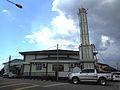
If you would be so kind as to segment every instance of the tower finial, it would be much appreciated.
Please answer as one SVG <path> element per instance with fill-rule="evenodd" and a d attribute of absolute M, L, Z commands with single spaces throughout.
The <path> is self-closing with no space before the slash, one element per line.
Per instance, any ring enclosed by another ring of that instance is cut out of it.
<path fill-rule="evenodd" d="M 81 5 L 81 8 L 83 8 L 83 5 Z"/>

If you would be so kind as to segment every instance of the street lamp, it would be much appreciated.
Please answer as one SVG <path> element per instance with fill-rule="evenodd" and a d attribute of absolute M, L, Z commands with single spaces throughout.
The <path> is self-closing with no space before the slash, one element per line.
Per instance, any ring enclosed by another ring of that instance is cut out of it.
<path fill-rule="evenodd" d="M 19 8 L 24 8 L 19 4 L 15 3 L 9 0 L 5 0 L 15 5 Z"/>

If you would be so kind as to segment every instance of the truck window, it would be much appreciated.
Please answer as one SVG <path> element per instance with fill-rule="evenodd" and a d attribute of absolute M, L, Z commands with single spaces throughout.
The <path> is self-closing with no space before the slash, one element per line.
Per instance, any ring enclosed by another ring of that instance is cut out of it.
<path fill-rule="evenodd" d="M 84 71 L 83 69 L 81 73 L 94 73 L 96 71 L 93 69 L 85 69 Z"/>
<path fill-rule="evenodd" d="M 82 70 L 82 73 L 88 73 L 89 72 L 88 69 L 84 69 L 86 70 Z"/>
<path fill-rule="evenodd" d="M 89 69 L 89 73 L 94 73 L 96 71 L 93 69 Z"/>

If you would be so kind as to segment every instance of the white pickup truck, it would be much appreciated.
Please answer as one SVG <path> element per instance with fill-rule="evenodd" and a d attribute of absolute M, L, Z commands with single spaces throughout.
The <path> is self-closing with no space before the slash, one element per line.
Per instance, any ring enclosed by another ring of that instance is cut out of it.
<path fill-rule="evenodd" d="M 107 80 L 110 80 L 111 78 L 111 74 L 105 73 L 98 73 L 96 69 L 84 69 L 80 72 L 76 73 L 70 73 L 68 76 L 69 80 L 73 82 L 72 83 L 76 84 L 80 82 L 81 81 L 86 81 L 86 82 L 91 81 L 94 82 L 92 81 L 97 82 L 101 85 L 105 86 L 107 84 Z"/>

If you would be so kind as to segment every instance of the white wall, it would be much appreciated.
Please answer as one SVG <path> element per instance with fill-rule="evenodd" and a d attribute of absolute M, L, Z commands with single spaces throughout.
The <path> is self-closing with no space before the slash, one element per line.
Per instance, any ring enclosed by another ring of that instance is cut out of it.
<path fill-rule="evenodd" d="M 36 59 L 44 58 L 48 57 L 48 55 L 36 55 Z"/>
<path fill-rule="evenodd" d="M 72 55 L 68 56 L 71 58 L 75 58 L 78 59 L 79 57 L 79 55 Z"/>
<path fill-rule="evenodd" d="M 29 72 L 30 70 L 30 65 L 26 65 L 28 64 L 24 65 L 24 72 Z"/>
<path fill-rule="evenodd" d="M 32 60 L 33 59 L 35 59 L 35 55 L 26 55 L 25 58 L 25 62 L 28 62 Z"/>

